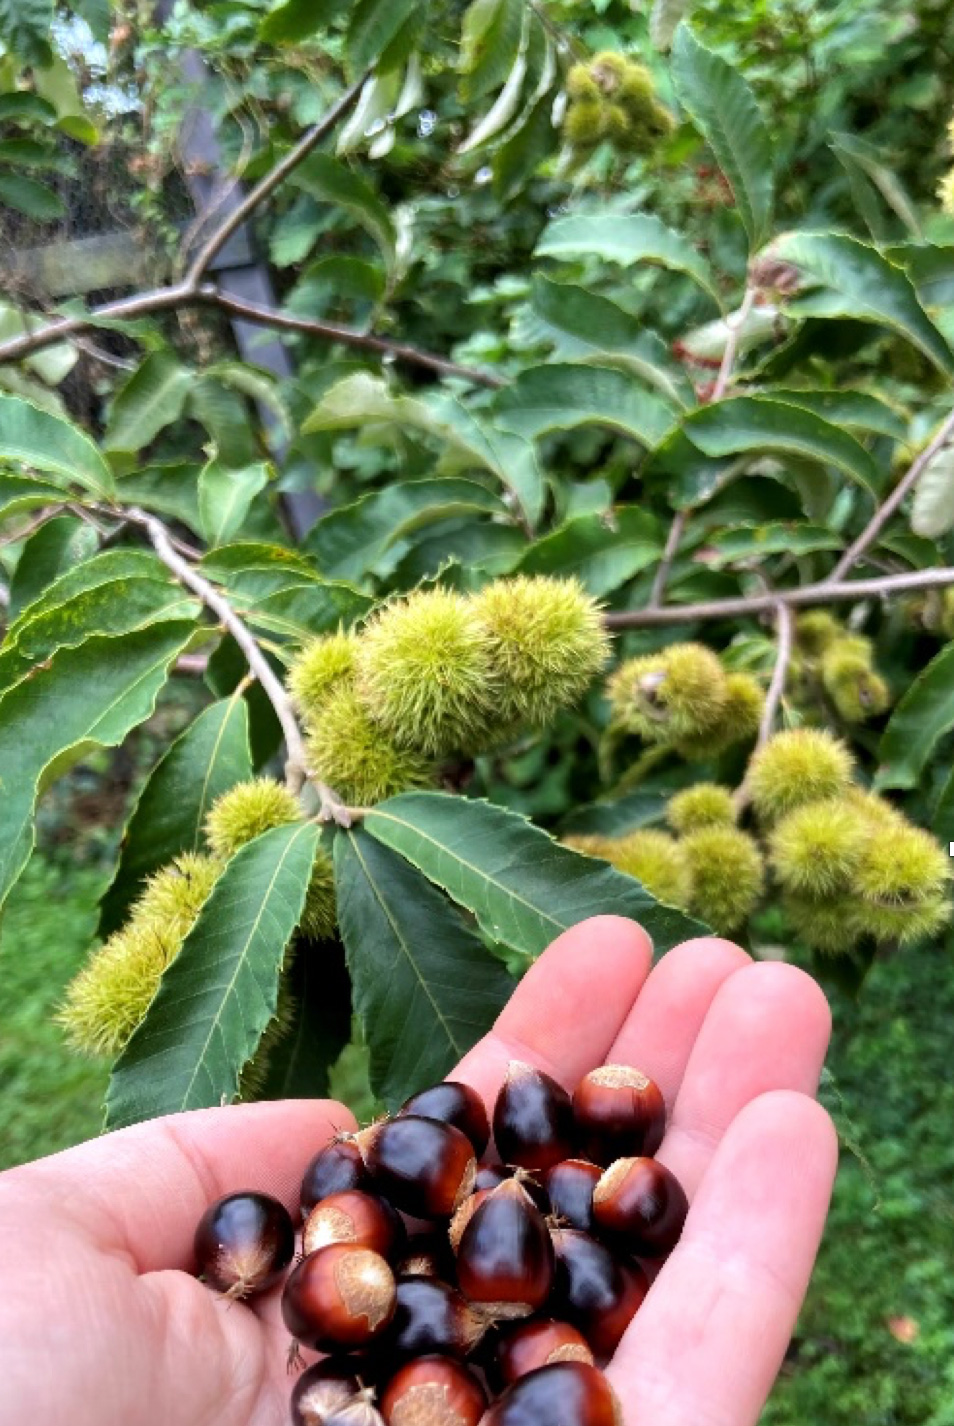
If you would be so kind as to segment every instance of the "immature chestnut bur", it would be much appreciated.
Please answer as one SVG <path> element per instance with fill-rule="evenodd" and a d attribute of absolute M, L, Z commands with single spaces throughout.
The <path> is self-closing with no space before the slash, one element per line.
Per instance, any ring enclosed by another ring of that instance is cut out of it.
<path fill-rule="evenodd" d="M 491 1191 L 473 1214 L 463 1231 L 457 1249 L 457 1276 L 461 1290 L 471 1301 L 494 1305 L 495 1314 L 502 1317 L 527 1315 L 544 1306 L 553 1284 L 554 1258 L 552 1242 L 544 1219 L 520 1183 L 512 1178 Z"/>
<path fill-rule="evenodd" d="M 381 1397 L 381 1413 L 387 1426 L 477 1426 L 483 1416 L 487 1401 L 483 1388 L 474 1374 L 460 1363 L 441 1356 L 428 1356 L 409 1363 L 399 1370 L 388 1384 Z"/>
<path fill-rule="evenodd" d="M 390 1268 L 382 1256 L 365 1248 L 336 1244 L 321 1249 L 303 1259 L 287 1279 L 282 1298 L 282 1315 L 289 1332 L 299 1341 L 320 1351 L 363 1348 L 384 1332 L 393 1317 L 396 1304 L 396 1283 Z"/>
<path fill-rule="evenodd" d="M 225 1196 L 211 1205 L 199 1220 L 194 1239 L 194 1253 L 198 1272 L 209 1285 L 233 1298 L 242 1298 L 265 1291 L 279 1281 L 294 1255 L 295 1243 L 294 1229 L 290 1215 L 280 1202 L 267 1194 L 248 1191 Z"/>
<path fill-rule="evenodd" d="M 493 1119 L 494 1141 L 500 1158 L 506 1163 L 534 1171 L 544 1172 L 556 1163 L 573 1155 L 576 1133 L 576 1127 L 571 1098 L 556 1081 L 536 1068 L 519 1061 L 512 1061 L 496 1102 Z"/>
<path fill-rule="evenodd" d="M 593 1353 L 581 1333 L 570 1324 L 550 1319 L 540 1319 L 516 1324 L 501 1336 L 497 1346 L 496 1359 L 500 1376 L 505 1384 L 509 1385 L 532 1371 L 564 1361 L 575 1361 L 594 1365 Z"/>
<path fill-rule="evenodd" d="M 605 1167 L 620 1157 L 654 1154 L 662 1141 L 666 1114 L 662 1093 L 654 1081 L 638 1070 L 627 1066 L 608 1064 L 593 1070 L 582 1079 L 573 1096 L 573 1109 L 584 1152 L 592 1159 Z"/>
<path fill-rule="evenodd" d="M 595 1189 L 593 1203 L 594 1216 L 600 1229 L 624 1242 L 627 1249 L 635 1255 L 648 1258 L 665 1255 L 674 1247 L 682 1232 L 688 1211 L 688 1199 L 676 1177 L 656 1159 L 640 1157 L 620 1159 L 605 1171 Z"/>
<path fill-rule="evenodd" d="M 323 1198 L 309 1213 L 302 1231 L 302 1248 L 305 1255 L 335 1243 L 344 1243 L 367 1248 L 389 1259 L 406 1241 L 406 1231 L 399 1214 L 384 1200 L 358 1190 L 350 1190 Z"/>
<path fill-rule="evenodd" d="M 410 1215 L 426 1219 L 449 1218 L 471 1192 L 476 1171 L 473 1146 L 465 1134 L 449 1123 L 411 1115 L 404 1115 L 371 1125 L 354 1136 L 376 1188 L 389 1199 L 394 1207 Z"/>
<path fill-rule="evenodd" d="M 617 1398 L 605 1376 L 596 1367 L 580 1362 L 563 1362 L 541 1368 L 520 1378 L 490 1407 L 481 1426 L 622 1426 L 622 1415 Z"/>

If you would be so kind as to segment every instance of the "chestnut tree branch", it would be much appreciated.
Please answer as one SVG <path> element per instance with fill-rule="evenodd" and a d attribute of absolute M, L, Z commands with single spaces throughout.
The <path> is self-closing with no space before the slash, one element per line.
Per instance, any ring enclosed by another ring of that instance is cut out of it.
<path fill-rule="evenodd" d="M 743 328 L 755 302 L 756 288 L 748 285 L 740 306 L 734 317 L 725 319 L 729 332 L 719 371 L 709 401 L 714 402 L 722 399 L 731 381 Z"/>
<path fill-rule="evenodd" d="M 653 580 L 647 608 L 657 608 L 661 603 L 670 571 L 678 551 L 684 531 L 689 511 L 684 509 L 677 511 L 670 526 L 663 552 Z"/>
<path fill-rule="evenodd" d="M 794 643 L 794 619 L 791 607 L 783 601 L 777 601 L 775 608 L 776 618 L 777 648 L 775 664 L 767 693 L 757 740 L 757 747 L 763 746 L 771 737 L 776 717 L 783 698 Z"/>
<path fill-rule="evenodd" d="M 886 524 L 895 513 L 933 459 L 954 437 L 954 408 L 941 425 L 933 438 L 914 460 L 907 471 L 884 501 L 878 507 L 865 528 L 837 562 L 829 577 L 833 583 L 844 577 L 877 539 Z"/>

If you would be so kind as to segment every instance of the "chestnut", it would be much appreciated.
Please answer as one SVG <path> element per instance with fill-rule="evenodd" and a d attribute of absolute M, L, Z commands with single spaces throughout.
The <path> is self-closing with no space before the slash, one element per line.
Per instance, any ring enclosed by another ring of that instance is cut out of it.
<path fill-rule="evenodd" d="M 509 1385 L 530 1372 L 563 1361 L 577 1361 L 594 1365 L 593 1353 L 581 1333 L 570 1324 L 550 1319 L 538 1319 L 516 1324 L 500 1336 L 497 1344 L 496 1361 L 499 1377 L 505 1385 Z"/>
<path fill-rule="evenodd" d="M 474 1182 L 474 1192 L 485 1189 L 493 1189 L 513 1175 L 511 1170 L 501 1163 L 478 1164 Z"/>
<path fill-rule="evenodd" d="M 231 1297 L 242 1298 L 267 1290 L 278 1282 L 291 1261 L 295 1250 L 295 1232 L 290 1214 L 278 1200 L 264 1193 L 247 1191 L 230 1194 L 214 1202 L 201 1217 L 194 1236 L 194 1253 L 197 1272 L 209 1285 Z"/>
<path fill-rule="evenodd" d="M 300 1193 L 301 1213 L 304 1218 L 317 1203 L 331 1194 L 356 1189 L 366 1189 L 371 1182 L 359 1148 L 352 1138 L 338 1138 L 317 1153 L 309 1163 L 303 1176 Z"/>
<path fill-rule="evenodd" d="M 681 1235 L 688 1212 L 688 1201 L 685 1193 L 675 1176 L 657 1160 L 643 1157 L 619 1159 L 605 1171 L 594 1191 L 593 1210 L 596 1223 L 602 1231 L 625 1243 L 626 1248 L 635 1255 L 647 1258 L 662 1256 L 671 1250 Z"/>
<path fill-rule="evenodd" d="M 661 1144 L 665 1128 L 666 1112 L 662 1092 L 655 1082 L 641 1071 L 627 1066 L 608 1064 L 593 1070 L 582 1079 L 573 1096 L 573 1108 L 583 1153 L 605 1167 L 621 1156 L 653 1155 Z"/>
<path fill-rule="evenodd" d="M 436 1353 L 461 1359 L 467 1357 L 482 1338 L 489 1324 L 487 1316 L 472 1308 L 455 1288 L 438 1279 L 425 1277 L 406 1277 L 397 1280 L 395 1313 L 383 1345 L 386 1352 L 400 1359 Z"/>
<path fill-rule="evenodd" d="M 282 1317 L 289 1332 L 302 1343 L 321 1351 L 363 1348 L 383 1333 L 390 1323 L 396 1308 L 396 1284 L 389 1265 L 382 1256 L 368 1249 L 345 1244 L 333 1244 L 307 1256 L 296 1267 L 286 1282 L 282 1298 Z"/>
<path fill-rule="evenodd" d="M 424 1233 L 410 1238 L 401 1254 L 395 1261 L 394 1269 L 396 1277 L 419 1276 L 443 1279 L 454 1279 L 454 1260 L 445 1235 Z"/>
<path fill-rule="evenodd" d="M 398 1111 L 399 1116 L 409 1114 L 449 1123 L 463 1132 L 470 1140 L 477 1158 L 486 1150 L 490 1135 L 490 1125 L 483 1099 L 471 1085 L 457 1081 L 444 1081 L 409 1098 Z"/>
<path fill-rule="evenodd" d="M 362 1390 L 353 1359 L 327 1358 L 304 1371 L 295 1385 L 290 1402 L 292 1426 L 322 1426 L 335 1411 L 349 1402 Z"/>
<path fill-rule="evenodd" d="M 591 1364 L 570 1361 L 547 1366 L 521 1377 L 490 1407 L 483 1420 L 483 1426 L 622 1426 L 622 1413 L 616 1396 L 603 1373 Z"/>
<path fill-rule="evenodd" d="M 589 1232 L 593 1231 L 593 1194 L 602 1172 L 599 1166 L 582 1159 L 567 1159 L 553 1166 L 546 1175 L 545 1184 L 552 1213 L 563 1225 Z"/>
<path fill-rule="evenodd" d="M 473 1148 L 467 1136 L 453 1125 L 436 1120 L 410 1115 L 405 1115 L 377 1123 L 358 1133 L 355 1138 L 376 1188 L 390 1200 L 394 1207 L 410 1215 L 424 1219 L 449 1218 L 471 1191 L 476 1170 Z"/>
<path fill-rule="evenodd" d="M 527 1315 L 543 1306 L 549 1296 L 554 1277 L 554 1250 L 545 1220 L 517 1179 L 509 1179 L 494 1189 L 478 1207 L 464 1229 L 457 1248 L 457 1273 L 459 1286 L 467 1298 L 478 1303 L 493 1303 L 497 1316 Z"/>
<path fill-rule="evenodd" d="M 309 1213 L 302 1230 L 302 1248 L 305 1255 L 335 1243 L 348 1243 L 370 1249 L 389 1259 L 405 1245 L 406 1230 L 399 1214 L 384 1200 L 358 1190 L 348 1190 L 322 1199 Z"/>
<path fill-rule="evenodd" d="M 489 1196 L 492 1191 L 489 1187 L 475 1191 L 463 1201 L 455 1213 L 448 1228 L 448 1238 L 451 1247 L 456 1254 L 463 1233 L 477 1209 Z"/>
<path fill-rule="evenodd" d="M 361 1392 L 358 1396 L 343 1405 L 325 1419 L 324 1426 L 384 1426 L 383 1417 L 373 1404 L 370 1392 Z"/>
<path fill-rule="evenodd" d="M 648 1291 L 648 1280 L 636 1265 L 618 1261 L 606 1246 L 580 1230 L 558 1229 L 552 1232 L 556 1263 L 553 1294 L 553 1309 L 579 1328 L 596 1355 L 606 1357 L 612 1354 Z"/>
<path fill-rule="evenodd" d="M 510 1065 L 496 1102 L 493 1119 L 494 1141 L 501 1161 L 532 1171 L 542 1172 L 574 1154 L 576 1129 L 571 1098 L 555 1080 L 532 1066 L 514 1060 Z"/>
<path fill-rule="evenodd" d="M 449 1358 L 434 1355 L 420 1358 L 403 1366 L 389 1382 L 381 1397 L 380 1407 L 386 1426 L 479 1426 L 488 1401 L 479 1380 L 467 1367 Z"/>

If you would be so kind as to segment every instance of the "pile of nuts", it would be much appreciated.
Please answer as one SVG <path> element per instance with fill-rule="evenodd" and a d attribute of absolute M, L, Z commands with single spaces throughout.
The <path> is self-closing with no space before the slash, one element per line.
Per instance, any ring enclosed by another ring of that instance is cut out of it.
<path fill-rule="evenodd" d="M 572 1098 L 554 1079 L 524 1063 L 513 1062 L 496 1102 L 492 1124 L 496 1159 L 480 1163 L 490 1140 L 490 1125 L 480 1094 L 464 1083 L 446 1081 L 409 1099 L 398 1114 L 353 1134 L 340 1134 L 310 1162 L 301 1184 L 302 1253 L 284 1284 L 283 1321 L 297 1344 L 329 1355 L 302 1373 L 292 1393 L 291 1417 L 296 1426 L 620 1426 L 620 1405 L 597 1363 L 611 1356 L 647 1292 L 647 1278 L 637 1259 L 659 1260 L 674 1248 L 687 1214 L 687 1198 L 674 1176 L 653 1157 L 665 1128 L 665 1105 L 654 1081 L 630 1067 L 608 1064 L 585 1075 Z M 234 1298 L 265 1291 L 279 1282 L 295 1256 L 295 1230 L 289 1213 L 267 1194 L 232 1193 L 208 1209 L 195 1232 L 196 1269 L 208 1284 Z"/>

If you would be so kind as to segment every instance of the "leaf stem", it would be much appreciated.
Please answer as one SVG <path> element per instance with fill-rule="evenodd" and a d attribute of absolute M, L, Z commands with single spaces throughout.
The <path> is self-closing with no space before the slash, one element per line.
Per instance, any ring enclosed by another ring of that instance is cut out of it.
<path fill-rule="evenodd" d="M 725 319 L 729 330 L 720 368 L 711 392 L 710 402 L 716 402 L 722 399 L 732 379 L 742 331 L 756 299 L 757 289 L 751 284 L 746 289 L 742 302 L 734 317 Z"/>

